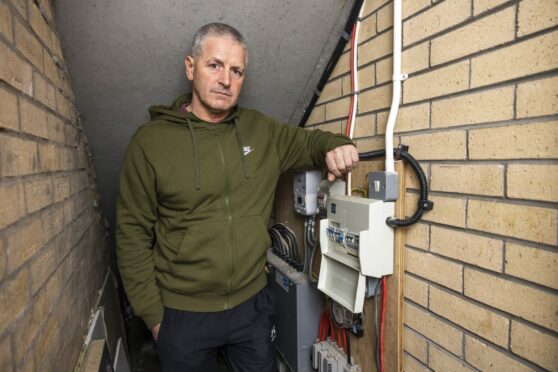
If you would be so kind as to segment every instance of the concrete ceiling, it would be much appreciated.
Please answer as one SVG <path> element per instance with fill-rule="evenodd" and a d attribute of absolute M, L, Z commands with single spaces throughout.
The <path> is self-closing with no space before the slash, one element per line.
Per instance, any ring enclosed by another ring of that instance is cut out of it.
<path fill-rule="evenodd" d="M 294 124 L 298 123 L 322 72 L 333 51 L 349 14 L 353 0 L 306 0 L 292 1 L 262 0 L 238 0 L 234 2 L 222 0 L 188 1 L 164 0 L 153 1 L 141 0 L 55 0 L 56 21 L 70 73 L 77 104 L 93 155 L 103 208 L 111 224 L 113 224 L 119 171 L 124 152 L 131 136 L 140 125 L 148 121 L 147 107 L 153 104 L 169 104 L 178 95 L 190 89 L 183 71 L 183 59 L 189 49 L 194 32 L 204 24 L 217 21 L 233 25 L 246 37 L 249 51 L 249 64 L 240 104 L 266 113 L 280 120 Z"/>

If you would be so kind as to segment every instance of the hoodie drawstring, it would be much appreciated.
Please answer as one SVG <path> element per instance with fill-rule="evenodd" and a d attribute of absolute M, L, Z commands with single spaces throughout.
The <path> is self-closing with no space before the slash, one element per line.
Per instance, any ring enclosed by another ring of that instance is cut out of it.
<path fill-rule="evenodd" d="M 243 170 L 243 174 L 246 179 L 250 179 L 249 178 L 246 161 L 245 157 L 243 144 L 241 140 L 239 125 L 238 126 L 239 119 L 237 115 L 234 120 L 234 124 L 236 135 L 237 141 L 239 145 L 240 151 L 241 159 Z"/>
<path fill-rule="evenodd" d="M 195 166 L 195 186 L 196 190 L 200 190 L 201 189 L 200 184 L 200 168 L 198 156 L 197 144 L 196 137 L 194 131 L 194 129 L 190 120 L 191 119 L 187 119 L 187 123 L 191 136 L 191 138 L 193 146 L 193 151 Z"/>

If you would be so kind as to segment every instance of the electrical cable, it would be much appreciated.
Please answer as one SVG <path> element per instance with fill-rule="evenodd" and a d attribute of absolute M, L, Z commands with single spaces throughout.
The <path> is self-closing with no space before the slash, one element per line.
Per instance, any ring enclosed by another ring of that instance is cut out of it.
<path fill-rule="evenodd" d="M 346 348 L 347 360 L 348 365 L 352 365 L 352 361 L 350 343 L 350 334 L 348 329 L 345 329 L 346 344 L 347 350 Z"/>
<path fill-rule="evenodd" d="M 407 151 L 409 147 L 401 145 L 394 151 L 394 155 L 409 164 L 417 176 L 420 187 L 420 195 L 417 208 L 412 216 L 404 219 L 388 218 L 385 222 L 392 227 L 404 227 L 409 226 L 419 221 L 425 211 L 431 210 L 433 207 L 433 202 L 428 200 L 428 187 L 427 178 L 422 168 L 416 159 Z M 377 150 L 368 152 L 359 153 L 359 159 L 365 161 L 385 156 L 385 150 Z"/>
<path fill-rule="evenodd" d="M 352 140 L 354 135 L 354 133 L 358 102 L 359 87 L 358 80 L 358 46 L 360 30 L 365 1 L 363 1 L 359 10 L 359 13 L 352 29 L 351 36 L 350 61 L 350 73 L 351 95 L 351 100 L 348 118 L 347 121 L 345 134 Z M 346 194 L 350 196 L 352 191 L 352 179 L 351 172 L 346 173 Z"/>
<path fill-rule="evenodd" d="M 316 252 L 317 248 L 319 245 L 319 240 L 314 238 L 314 231 L 315 221 L 314 216 L 307 218 L 308 222 L 308 227 L 306 230 L 306 220 L 305 223 L 305 240 L 309 247 L 308 254 L 305 253 L 305 265 L 307 262 L 307 269 L 305 272 L 307 276 L 310 283 L 317 283 L 317 280 L 314 279 L 312 275 L 312 271 L 314 259 Z"/>
<path fill-rule="evenodd" d="M 308 246 L 307 232 L 308 230 L 308 218 L 310 217 L 306 217 L 304 224 L 304 260 L 303 273 L 306 274 L 308 273 L 309 256 L 309 252 L 310 250 Z"/>
<path fill-rule="evenodd" d="M 347 35 L 350 35 L 353 26 L 358 17 L 358 14 L 364 1 L 365 0 L 356 0 L 353 5 L 352 9 L 344 29 L 344 31 L 339 40 L 332 55 L 327 64 L 310 101 L 306 108 L 302 117 L 298 125 L 300 127 L 304 127 L 323 89 L 335 67 L 339 59 L 343 53 L 348 40 Z"/>
<path fill-rule="evenodd" d="M 378 294 L 380 290 L 381 281 L 379 279 L 375 287 L 374 294 L 374 322 L 375 338 L 375 351 L 376 357 L 375 359 L 377 372 L 380 372 L 380 335 L 378 323 Z"/>
<path fill-rule="evenodd" d="M 380 368 L 381 366 L 380 372 L 384 372 L 384 332 L 385 321 L 386 301 L 387 296 L 386 291 L 386 280 L 385 275 L 382 279 L 382 308 L 380 328 Z"/>
<path fill-rule="evenodd" d="M 302 270 L 303 265 L 294 232 L 287 226 L 283 223 L 278 223 L 269 228 L 268 232 L 271 238 L 273 251 L 280 257 L 286 261 L 298 271 Z"/>
<path fill-rule="evenodd" d="M 335 331 L 332 319 L 331 318 L 329 315 L 329 311 L 328 314 L 328 321 L 330 329 L 331 334 L 331 338 L 332 342 L 335 342 Z"/>
<path fill-rule="evenodd" d="M 325 322 L 325 308 L 320 315 L 320 325 L 318 329 L 318 340 L 323 341 L 325 340 L 324 334 Z"/>
<path fill-rule="evenodd" d="M 366 189 L 362 188 L 353 188 L 351 191 L 351 195 L 354 191 L 355 192 L 361 193 L 364 198 L 368 198 L 368 191 Z"/>
<path fill-rule="evenodd" d="M 316 244 L 313 246 L 312 251 L 310 257 L 309 269 L 308 274 L 308 278 L 311 283 L 317 283 L 317 280 L 313 278 L 312 274 L 312 270 L 314 259 L 314 258 L 316 251 L 320 244 L 319 241 L 316 241 Z"/>

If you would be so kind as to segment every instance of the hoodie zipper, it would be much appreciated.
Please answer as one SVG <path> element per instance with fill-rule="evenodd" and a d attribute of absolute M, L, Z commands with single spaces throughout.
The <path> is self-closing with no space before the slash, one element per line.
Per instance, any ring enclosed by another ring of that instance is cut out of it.
<path fill-rule="evenodd" d="M 213 135 L 217 137 L 218 148 L 219 150 L 220 158 L 225 170 L 225 208 L 229 229 L 230 246 L 229 255 L 229 261 L 230 265 L 228 285 L 227 287 L 225 299 L 224 310 L 229 309 L 229 295 L 232 289 L 233 279 L 235 267 L 234 260 L 234 253 L 235 249 L 234 244 L 233 222 L 230 204 L 229 174 L 228 165 L 226 159 L 224 155 L 222 146 L 221 141 L 219 137 L 216 132 L 215 128 L 212 128 Z"/>

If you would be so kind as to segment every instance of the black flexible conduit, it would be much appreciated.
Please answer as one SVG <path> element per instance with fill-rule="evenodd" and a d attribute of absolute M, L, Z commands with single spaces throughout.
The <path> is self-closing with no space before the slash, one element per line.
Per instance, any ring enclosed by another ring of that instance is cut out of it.
<path fill-rule="evenodd" d="M 357 20 L 360 9 L 364 0 L 356 0 L 352 7 L 350 15 L 343 32 L 327 65 L 320 79 L 312 97 L 298 125 L 300 127 L 304 127 L 311 113 L 313 108 L 336 65 L 342 54 L 347 43 L 350 39 L 351 32 L 354 24 Z"/>
<path fill-rule="evenodd" d="M 425 211 L 431 210 L 433 207 L 433 202 L 428 200 L 428 187 L 427 178 L 421 166 L 412 155 L 408 153 L 408 146 L 401 145 L 396 149 L 394 149 L 394 157 L 401 159 L 411 166 L 419 181 L 420 189 L 420 195 L 417 208 L 414 214 L 410 217 L 404 219 L 388 218 L 385 222 L 392 227 L 404 227 L 409 226 L 419 221 Z M 385 156 L 385 149 L 374 151 L 359 153 L 359 159 L 365 161 L 374 159 Z"/>

